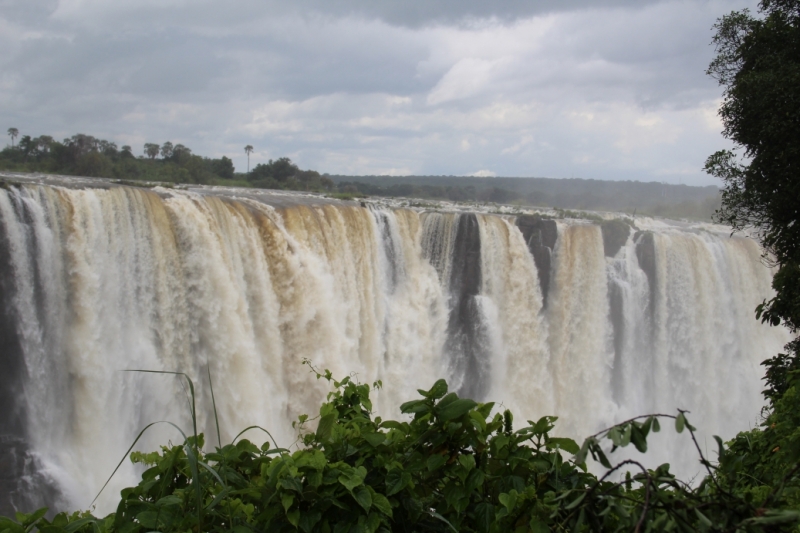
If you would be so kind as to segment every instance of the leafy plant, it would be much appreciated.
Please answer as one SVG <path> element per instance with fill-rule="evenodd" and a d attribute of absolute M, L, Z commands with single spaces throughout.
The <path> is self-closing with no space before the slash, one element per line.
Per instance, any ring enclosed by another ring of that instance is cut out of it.
<path fill-rule="evenodd" d="M 15 520 L 0 517 L 0 533 L 26 533 L 35 528 L 44 533 L 230 531 L 374 532 L 379 531 L 533 532 L 558 531 L 767 531 L 787 529 L 800 522 L 798 511 L 765 508 L 765 503 L 778 502 L 770 492 L 759 500 L 753 492 L 738 493 L 719 483 L 718 467 L 698 453 L 709 474 L 695 489 L 676 479 L 664 464 L 653 471 L 630 459 L 612 466 L 607 454 L 631 444 L 644 453 L 649 433 L 660 430 L 660 419 L 674 419 L 677 432 L 688 431 L 696 445 L 694 430 L 683 411 L 675 415 L 650 415 L 629 420 L 587 438 L 581 446 L 571 439 L 551 436 L 556 417 L 546 416 L 515 430 L 512 412 L 493 413 L 494 405 L 457 397 L 442 379 L 400 408 L 410 419 L 388 420 L 372 416 L 371 392 L 381 387 L 380 381 L 368 386 L 348 377 L 337 382 L 328 371 L 311 370 L 334 386 L 314 419 L 302 414 L 294 425 L 299 435 L 295 452 L 278 446 L 274 441 L 258 446 L 240 436 L 203 454 L 204 437 L 194 432 L 182 445 L 166 446 L 153 453 L 132 452 L 129 459 L 148 467 L 137 486 L 123 489 L 117 511 L 101 519 L 87 513 L 59 514 L 49 521 L 43 508 L 30 515 L 18 514 Z M 589 455 L 609 470 L 599 478 L 586 468 Z M 736 462 L 718 438 L 721 468 Z M 193 411 L 194 386 L 187 376 Z"/>

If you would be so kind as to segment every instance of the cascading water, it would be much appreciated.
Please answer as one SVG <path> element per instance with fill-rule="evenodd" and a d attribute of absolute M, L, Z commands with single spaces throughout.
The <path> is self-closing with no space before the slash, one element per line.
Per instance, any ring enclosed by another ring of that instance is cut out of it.
<path fill-rule="evenodd" d="M 681 226 L 637 219 L 638 232 L 624 226 L 481 214 L 446 213 L 331 204 L 270 206 L 252 199 L 163 189 L 77 188 L 31 184 L 0 189 L 1 361 L 7 377 L 0 386 L 0 450 L 10 471 L 0 474 L 0 499 L 25 508 L 47 502 L 61 508 L 86 508 L 140 430 L 151 421 L 168 420 L 190 427 L 181 381 L 166 375 L 121 372 L 136 369 L 184 371 L 196 382 L 199 427 L 213 443 L 214 421 L 207 375 L 212 376 L 223 441 L 253 423 L 270 429 L 282 446 L 294 442 L 290 421 L 302 413 L 313 413 L 327 390 L 300 362 L 306 359 L 340 377 L 354 371 L 364 383 L 381 378 L 385 387 L 374 397 L 377 412 L 400 417 L 397 407 L 441 376 L 463 395 L 501 402 L 523 419 L 558 414 L 557 432 L 579 438 L 632 415 L 685 408 L 706 432 L 727 438 L 755 421 L 761 405 L 759 361 L 777 352 L 790 338 L 785 330 L 762 326 L 753 318 L 753 308 L 770 293 L 770 271 L 761 264 L 758 245 L 712 225 Z M 136 469 L 126 461 L 98 505 L 107 511 L 120 488 L 135 482 Z M 654 460 L 673 459 L 684 472 L 694 473 L 692 450 L 682 455 L 671 445 L 654 452 Z M 180 435 L 159 425 L 136 447 L 148 450 Z"/>

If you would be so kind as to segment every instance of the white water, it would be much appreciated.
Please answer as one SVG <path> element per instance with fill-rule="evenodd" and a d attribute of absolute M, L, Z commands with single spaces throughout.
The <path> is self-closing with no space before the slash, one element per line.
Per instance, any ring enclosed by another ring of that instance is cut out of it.
<path fill-rule="evenodd" d="M 328 389 L 300 364 L 305 357 L 340 377 L 354 372 L 363 383 L 381 379 L 385 386 L 373 399 L 382 416 L 400 417 L 396 407 L 443 376 L 456 388 L 481 391 L 481 400 L 494 400 L 514 410 L 518 424 L 550 413 L 560 416 L 556 432 L 578 438 L 636 414 L 685 408 L 706 439 L 715 433 L 727 438 L 755 423 L 762 403 L 759 362 L 777 352 L 790 338 L 785 330 L 761 326 L 752 311 L 770 292 L 770 271 L 760 263 L 757 244 L 712 226 L 682 227 L 653 222 L 655 287 L 639 264 L 633 233 L 614 258 L 605 257 L 600 226 L 559 221 L 547 305 L 543 302 L 535 263 L 512 216 L 476 215 L 477 235 L 467 242 L 458 234 L 462 215 L 334 205 L 273 208 L 250 199 L 219 198 L 190 192 L 122 188 L 81 190 L 33 185 L 0 191 L 0 214 L 16 289 L 12 300 L 27 373 L 24 396 L 29 442 L 65 496 L 59 506 L 86 508 L 140 430 L 149 422 L 168 419 L 190 431 L 185 391 L 178 379 L 161 375 L 120 372 L 131 368 L 188 372 L 196 386 L 201 428 L 210 446 L 216 442 L 207 374 L 212 374 L 223 442 L 251 424 L 269 428 L 282 446 L 294 442 L 290 422 L 303 412 L 313 414 Z M 463 244 L 479 245 L 477 292 L 455 298 L 451 279 L 466 266 L 453 259 Z M 672 459 L 685 475 L 695 473 L 695 459 L 685 439 L 668 438 L 652 455 L 651 464 Z M 462 299 L 469 320 L 461 324 L 472 359 L 453 351 L 453 324 L 449 310 Z M 119 490 L 136 481 L 136 471 L 127 461 L 98 505 L 106 512 Z M 163 425 L 147 435 L 137 449 L 150 450 L 180 435 Z M 612 311 L 610 289 L 619 292 L 620 310 Z"/>

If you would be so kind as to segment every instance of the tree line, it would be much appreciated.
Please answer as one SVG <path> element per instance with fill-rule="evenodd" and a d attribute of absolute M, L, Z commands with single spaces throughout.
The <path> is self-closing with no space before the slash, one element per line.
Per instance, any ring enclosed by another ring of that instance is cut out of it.
<path fill-rule="evenodd" d="M 250 167 L 250 156 L 254 149 L 251 144 L 244 147 L 248 162 L 247 173 L 236 172 L 232 160 L 226 156 L 210 158 L 194 154 L 191 149 L 180 143 L 145 143 L 138 156 L 130 145 L 123 145 L 84 134 L 76 134 L 59 142 L 49 135 L 19 137 L 18 128 L 8 128 L 11 145 L 0 151 L 0 170 L 74 175 L 136 181 L 220 185 L 330 193 L 338 193 L 340 197 L 378 196 L 466 202 L 490 203 L 570 209 L 619 211 L 659 216 L 708 220 L 719 204 L 719 192 L 714 186 L 703 188 L 652 183 L 534 178 L 480 178 L 449 176 L 410 176 L 400 177 L 378 176 L 334 176 L 300 168 L 286 156 Z"/>
<path fill-rule="evenodd" d="M 313 170 L 302 170 L 288 158 L 284 157 L 257 165 L 246 173 L 237 173 L 230 157 L 210 158 L 194 154 L 190 148 L 182 144 L 168 141 L 161 144 L 145 142 L 141 154 L 137 156 L 130 145 L 118 146 L 115 142 L 80 133 L 59 141 L 48 135 L 33 136 L 21 135 L 17 127 L 8 128 L 11 145 L 0 151 L 0 170 L 35 172 L 140 181 L 149 181 L 173 183 L 232 185 L 250 187 L 315 191 L 329 191 L 335 188 L 332 181 Z M 248 160 L 253 147 L 248 145 Z"/>

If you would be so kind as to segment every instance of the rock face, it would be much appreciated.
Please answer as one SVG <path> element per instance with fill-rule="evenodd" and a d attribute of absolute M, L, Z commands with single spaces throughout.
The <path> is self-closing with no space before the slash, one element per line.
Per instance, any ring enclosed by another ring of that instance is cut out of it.
<path fill-rule="evenodd" d="M 8 435 L 0 435 L 0 516 L 14 516 L 15 511 L 31 512 L 43 507 L 50 507 L 49 516 L 53 516 L 62 496 L 54 481 L 48 477 L 41 464 L 31 452 L 28 445 L 24 439 Z"/>
<path fill-rule="evenodd" d="M 631 228 L 628 224 L 619 219 L 605 220 L 600 225 L 603 237 L 604 251 L 606 257 L 614 257 L 625 244 L 630 234 Z"/>
<path fill-rule="evenodd" d="M 21 509 L 17 509 L 13 501 L 17 495 L 19 479 L 24 472 L 24 461 L 21 457 L 25 452 L 19 449 L 24 446 L 24 442 L 9 435 L 0 435 L 0 516 L 14 516 L 14 512 Z"/>
<path fill-rule="evenodd" d="M 551 274 L 552 255 L 558 236 L 557 223 L 551 219 L 545 219 L 538 215 L 523 215 L 516 218 L 516 224 L 522 233 L 535 262 L 537 268 L 544 306 L 546 306 Z"/>
<path fill-rule="evenodd" d="M 14 516 L 15 511 L 31 512 L 45 506 L 51 506 L 60 498 L 54 483 L 47 481 L 40 464 L 31 453 L 27 440 L 24 401 L 25 394 L 24 385 L 27 379 L 27 373 L 24 362 L 21 340 L 16 326 L 19 322 L 13 306 L 16 291 L 14 283 L 16 277 L 12 267 L 6 233 L 0 231 L 0 366 L 3 384 L 0 388 L 0 516 Z"/>
<path fill-rule="evenodd" d="M 634 241 L 636 245 L 636 253 L 640 268 L 645 272 L 648 280 L 650 295 L 648 306 L 649 316 L 652 320 L 655 307 L 655 298 L 657 290 L 656 267 L 656 259 L 654 237 L 653 233 L 648 231 L 637 231 L 634 235 Z"/>
<path fill-rule="evenodd" d="M 19 481 L 24 472 L 24 459 L 27 454 L 24 438 L 25 432 L 22 405 L 19 399 L 24 392 L 22 386 L 25 376 L 20 340 L 15 326 L 18 322 L 12 307 L 15 292 L 13 282 L 15 278 L 10 261 L 8 243 L 4 232 L 0 232 L 0 366 L 2 370 L 4 383 L 0 390 L 0 515 L 13 516 L 16 509 L 14 503 L 18 498 Z"/>
<path fill-rule="evenodd" d="M 482 398 L 485 392 L 483 384 L 488 381 L 482 378 L 488 373 L 488 360 L 483 353 L 483 347 L 480 314 L 475 297 L 479 294 L 481 287 L 481 255 L 480 232 L 477 218 L 473 213 L 459 216 L 453 251 L 452 267 L 449 283 L 451 302 L 451 310 L 448 328 L 447 351 L 450 357 L 460 359 L 457 363 L 459 367 L 464 368 L 466 380 L 459 391 L 461 396 Z"/>

